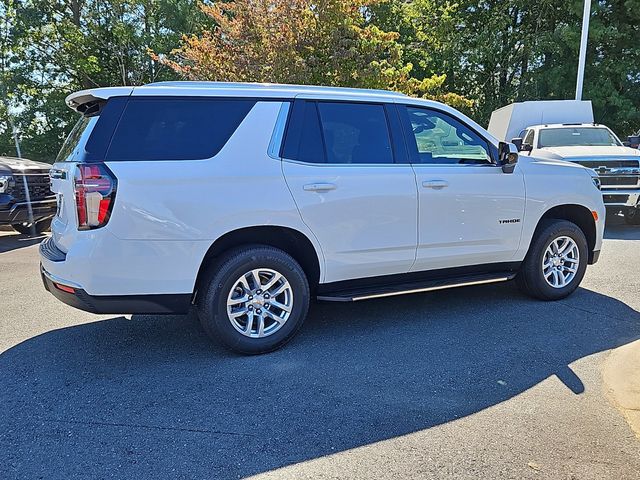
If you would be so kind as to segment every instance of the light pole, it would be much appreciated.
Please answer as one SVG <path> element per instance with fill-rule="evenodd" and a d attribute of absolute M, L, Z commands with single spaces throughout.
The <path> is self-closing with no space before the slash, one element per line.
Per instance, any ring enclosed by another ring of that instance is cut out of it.
<path fill-rule="evenodd" d="M 36 233 L 30 194 L 28 187 L 27 176 L 26 172 L 23 172 L 22 178 L 27 204 L 28 214 L 31 233 L 34 237 Z M 6 104 L 7 115 L 12 132 L 15 144 L 17 158 L 22 159 L 18 130 L 14 122 L 13 121 L 12 116 L 9 110 L 8 104 Z M 22 167 L 16 167 L 19 168 L 24 168 Z"/>
<path fill-rule="evenodd" d="M 582 98 L 583 84 L 587 45 L 591 6 L 591 0 L 584 0 L 584 5 L 582 26 L 580 47 L 577 79 L 575 100 L 581 100 Z"/>

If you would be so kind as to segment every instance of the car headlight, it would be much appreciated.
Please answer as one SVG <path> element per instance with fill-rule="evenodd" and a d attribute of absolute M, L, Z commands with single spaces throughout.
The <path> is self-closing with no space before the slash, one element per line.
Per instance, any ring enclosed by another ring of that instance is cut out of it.
<path fill-rule="evenodd" d="M 601 180 L 598 175 L 594 170 L 590 170 L 589 172 L 593 183 L 598 190 L 602 189 L 601 188 Z"/>
<path fill-rule="evenodd" d="M 8 175 L 0 175 L 0 194 L 2 193 L 6 193 L 9 188 L 10 181 L 12 180 L 12 176 Z"/>

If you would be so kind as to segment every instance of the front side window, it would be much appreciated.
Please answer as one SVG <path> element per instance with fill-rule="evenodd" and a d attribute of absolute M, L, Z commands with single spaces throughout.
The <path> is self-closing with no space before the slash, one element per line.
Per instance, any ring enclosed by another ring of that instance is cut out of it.
<path fill-rule="evenodd" d="M 550 147 L 573 146 L 619 146 L 621 145 L 617 138 L 606 128 L 596 127 L 565 127 L 561 128 L 545 128 L 540 130 L 538 142 L 539 148 Z"/>
<path fill-rule="evenodd" d="M 461 122 L 445 113 L 425 108 L 407 106 L 404 110 L 406 128 L 410 130 L 408 141 L 413 163 L 432 164 L 487 164 L 492 162 L 487 141 Z"/>
<path fill-rule="evenodd" d="M 132 97 L 128 101 L 112 137 L 106 156 L 107 161 L 197 160 L 211 158 L 221 150 L 254 105 L 256 101 L 247 99 L 170 97 Z"/>
<path fill-rule="evenodd" d="M 534 130 L 528 130 L 528 132 L 524 138 L 523 143 L 524 144 L 530 145 L 533 146 L 534 138 Z"/>

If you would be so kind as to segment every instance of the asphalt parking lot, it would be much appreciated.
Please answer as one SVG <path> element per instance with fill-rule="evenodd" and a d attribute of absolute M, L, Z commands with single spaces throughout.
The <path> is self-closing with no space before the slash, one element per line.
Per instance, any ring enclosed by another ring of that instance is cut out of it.
<path fill-rule="evenodd" d="M 0 479 L 169 478 L 186 479 L 262 477 L 267 478 L 468 478 L 640 479 L 640 442 L 609 398 L 600 372 L 610 350 L 640 338 L 640 229 L 611 222 L 599 263 L 589 269 L 581 288 L 571 298 L 550 304 L 526 298 L 511 283 L 482 286 L 349 304 L 316 304 L 300 335 L 281 351 L 258 357 L 240 357 L 207 340 L 194 317 L 96 316 L 66 307 L 43 290 L 38 271 L 37 240 L 0 231 Z"/>

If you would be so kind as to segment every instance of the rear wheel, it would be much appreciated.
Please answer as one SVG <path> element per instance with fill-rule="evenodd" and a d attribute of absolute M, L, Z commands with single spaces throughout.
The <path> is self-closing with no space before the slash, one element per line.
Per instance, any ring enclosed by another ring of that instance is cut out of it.
<path fill-rule="evenodd" d="M 36 234 L 41 234 L 46 231 L 50 229 L 52 219 L 48 218 L 34 222 L 33 224 L 26 222 L 14 224 L 11 225 L 13 229 L 19 233 L 23 234 L 28 235 L 32 234 L 32 230 Z"/>
<path fill-rule="evenodd" d="M 231 349 L 244 354 L 261 354 L 280 348 L 297 333 L 307 315 L 310 293 L 307 279 L 300 265 L 284 251 L 269 246 L 248 246 L 230 252 L 220 259 L 203 284 L 197 305 L 200 321 L 208 335 Z"/>
<path fill-rule="evenodd" d="M 624 213 L 625 222 L 629 225 L 640 225 L 640 208 L 636 207 L 634 208 L 628 208 Z"/>
<path fill-rule="evenodd" d="M 588 258 L 588 246 L 585 235 L 579 227 L 571 222 L 563 220 L 547 220 L 540 227 L 538 232 L 534 238 L 516 279 L 521 290 L 528 295 L 545 300 L 557 300 L 567 297 L 577 288 L 585 274 Z"/>

